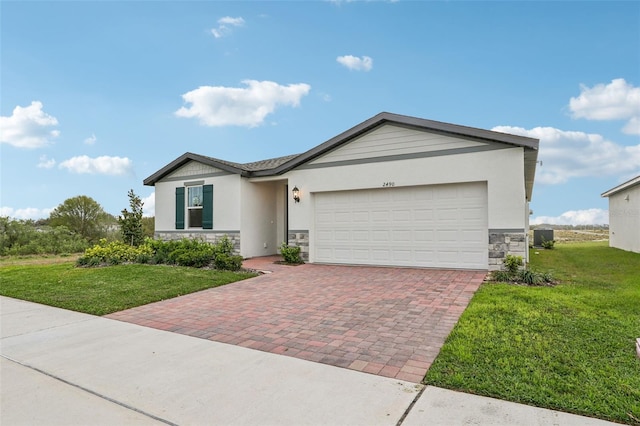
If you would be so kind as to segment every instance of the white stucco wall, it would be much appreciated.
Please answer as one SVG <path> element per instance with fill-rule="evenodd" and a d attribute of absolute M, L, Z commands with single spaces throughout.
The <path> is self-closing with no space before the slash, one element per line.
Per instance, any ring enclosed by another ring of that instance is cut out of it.
<path fill-rule="evenodd" d="M 609 196 L 609 218 L 610 246 L 629 251 L 640 253 L 640 185 L 635 186 L 621 191 L 613 195 Z M 628 200 L 624 199 L 628 196 Z"/>
<path fill-rule="evenodd" d="M 155 197 L 156 201 L 155 212 L 155 232 L 175 232 L 175 187 L 184 186 L 185 182 L 202 181 L 206 184 L 214 185 L 213 198 L 213 231 L 239 231 L 241 226 L 240 215 L 240 192 L 241 176 L 229 174 L 221 176 L 210 177 L 174 176 L 169 181 L 163 180 L 155 183 Z"/>
<path fill-rule="evenodd" d="M 524 173 L 523 148 L 510 148 L 508 149 L 395 161 L 381 162 L 325 168 L 290 171 L 286 176 L 289 180 L 290 186 L 297 186 L 301 191 L 301 202 L 289 206 L 289 229 L 310 229 L 313 222 L 313 206 L 311 194 L 316 192 L 375 188 L 382 187 L 384 182 L 393 182 L 396 187 L 406 186 L 486 181 L 488 189 L 488 229 L 524 229 L 526 225 L 524 212 L 526 208 L 525 191 L 523 177 Z"/>
<path fill-rule="evenodd" d="M 240 252 L 242 256 L 247 257 L 265 256 L 277 253 L 278 240 L 278 229 L 283 230 L 283 225 L 279 225 L 279 221 L 284 219 L 278 216 L 278 200 L 283 201 L 283 197 L 278 197 L 276 193 L 284 191 L 283 185 L 276 182 L 253 183 L 243 178 L 241 186 L 241 248 Z M 285 209 L 280 207 L 281 212 Z"/>

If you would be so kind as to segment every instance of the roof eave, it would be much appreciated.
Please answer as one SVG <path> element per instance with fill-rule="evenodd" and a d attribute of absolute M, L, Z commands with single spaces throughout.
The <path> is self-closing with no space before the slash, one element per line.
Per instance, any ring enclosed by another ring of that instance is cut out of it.
<path fill-rule="evenodd" d="M 188 152 L 185 153 L 155 173 L 143 180 L 143 184 L 147 186 L 153 186 L 164 177 L 190 161 L 196 161 L 218 168 L 227 172 L 244 176 L 250 175 L 247 171 L 237 168 L 211 158 Z"/>
<path fill-rule="evenodd" d="M 536 159 L 540 140 L 532 138 L 463 126 L 385 112 L 381 112 L 375 116 L 351 128 L 273 169 L 254 172 L 252 176 L 258 177 L 276 175 L 285 173 L 304 163 L 308 162 L 341 145 L 385 123 L 404 125 L 464 137 L 509 144 L 534 151 Z M 531 180 L 535 174 L 535 163 L 532 175 Z"/>
<path fill-rule="evenodd" d="M 608 197 L 626 189 L 633 187 L 637 185 L 640 185 L 640 175 L 639 175 L 605 192 L 601 194 L 601 197 Z"/>

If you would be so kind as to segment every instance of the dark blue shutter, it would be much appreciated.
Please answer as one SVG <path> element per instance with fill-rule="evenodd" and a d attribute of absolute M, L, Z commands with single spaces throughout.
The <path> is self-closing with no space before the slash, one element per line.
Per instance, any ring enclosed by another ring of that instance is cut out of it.
<path fill-rule="evenodd" d="M 202 222 L 202 229 L 213 229 L 213 185 L 204 185 L 203 187 Z"/>
<path fill-rule="evenodd" d="M 185 187 L 177 187 L 175 192 L 176 194 L 175 207 L 176 205 L 175 212 L 175 229 L 185 229 Z"/>

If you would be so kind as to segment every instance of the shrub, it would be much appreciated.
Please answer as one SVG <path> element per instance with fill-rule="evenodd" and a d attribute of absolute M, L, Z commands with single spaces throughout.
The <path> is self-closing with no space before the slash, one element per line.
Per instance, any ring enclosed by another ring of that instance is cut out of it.
<path fill-rule="evenodd" d="M 542 248 L 547 249 L 554 249 L 555 241 L 556 240 L 545 240 L 543 237 L 541 244 Z"/>
<path fill-rule="evenodd" d="M 510 272 L 503 270 L 495 270 L 497 271 L 492 271 L 491 275 L 491 279 L 494 281 L 499 282 L 510 282 L 512 278 L 512 274 Z"/>
<path fill-rule="evenodd" d="M 221 253 L 216 255 L 214 262 L 215 268 L 221 270 L 237 271 L 241 269 L 243 260 L 242 256 L 236 255 L 230 255 L 223 253 Z"/>
<path fill-rule="evenodd" d="M 234 246 L 232 241 L 226 235 L 218 241 L 214 246 L 215 255 L 219 255 L 222 254 L 230 256 L 233 255 L 234 250 Z"/>
<path fill-rule="evenodd" d="M 134 247 L 120 241 L 109 242 L 105 239 L 101 239 L 99 244 L 86 250 L 84 254 L 77 261 L 77 266 L 115 265 L 128 262 L 132 262 L 144 264 L 167 264 L 199 268 L 213 265 L 218 269 L 237 271 L 242 267 L 242 257 L 234 254 L 233 242 L 226 236 L 217 243 L 213 245 L 201 240 L 187 239 L 168 241 L 156 240 L 147 238 L 141 246 Z"/>
<path fill-rule="evenodd" d="M 523 260 L 521 256 L 507 255 L 504 262 L 504 268 L 505 269 L 491 272 L 491 280 L 495 282 L 520 283 L 530 285 L 550 285 L 556 283 L 551 273 L 547 272 L 540 272 L 529 269 L 520 268 L 523 264 Z"/>
<path fill-rule="evenodd" d="M 280 247 L 280 251 L 286 263 L 294 264 L 298 264 L 303 263 L 300 254 L 302 249 L 298 246 L 290 246 L 283 242 Z"/>
<path fill-rule="evenodd" d="M 198 249 L 180 248 L 170 253 L 169 258 L 173 263 L 180 266 L 184 266 L 200 268 L 210 265 L 214 258 L 212 249 Z"/>
<path fill-rule="evenodd" d="M 553 284 L 554 280 L 551 273 L 546 272 L 542 273 L 529 269 L 519 271 L 516 277 L 516 280 L 524 284 L 538 286 L 540 285 Z"/>
<path fill-rule="evenodd" d="M 504 265 L 507 271 L 511 274 L 516 274 L 521 266 L 523 265 L 523 259 L 521 256 L 507 255 L 505 258 Z"/>
<path fill-rule="evenodd" d="M 30 220 L 16 220 L 5 217 L 0 217 L 0 255 L 56 254 L 63 253 L 77 253 L 82 252 L 88 247 L 88 243 L 82 236 L 71 231 L 67 228 L 63 226 L 52 227 L 45 225 L 36 225 L 36 223 Z"/>
<path fill-rule="evenodd" d="M 133 247 L 119 241 L 108 242 L 103 237 L 98 244 L 85 250 L 85 253 L 75 262 L 79 266 L 96 266 L 100 264 L 116 265 L 127 262 L 133 262 L 137 260 L 139 256 L 146 255 L 151 256 L 152 252 L 149 246 L 144 245 L 139 247 Z"/>

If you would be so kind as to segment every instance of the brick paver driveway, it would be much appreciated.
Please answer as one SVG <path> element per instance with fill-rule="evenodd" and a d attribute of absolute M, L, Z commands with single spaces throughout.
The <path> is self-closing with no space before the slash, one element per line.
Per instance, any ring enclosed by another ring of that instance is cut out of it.
<path fill-rule="evenodd" d="M 248 280 L 108 315 L 112 318 L 164 330 L 380 375 L 418 383 L 434 360 L 445 340 L 485 276 L 487 271 L 443 270 L 316 265 L 308 264 L 293 267 L 273 264 L 274 257 L 246 260 L 245 267 L 274 272 Z"/>

